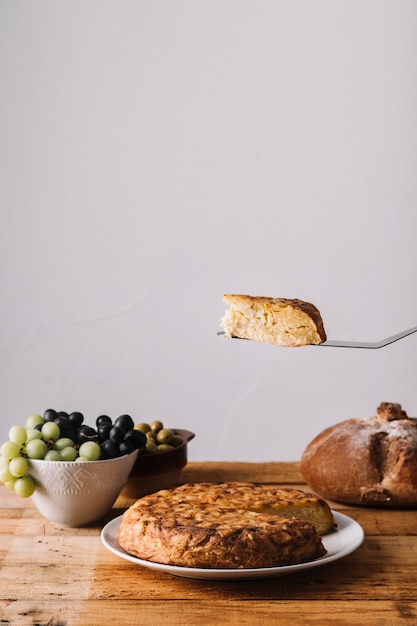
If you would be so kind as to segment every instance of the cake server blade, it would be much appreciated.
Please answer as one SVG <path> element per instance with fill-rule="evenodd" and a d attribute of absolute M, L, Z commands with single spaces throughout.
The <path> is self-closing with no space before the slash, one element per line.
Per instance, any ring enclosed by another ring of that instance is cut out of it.
<path fill-rule="evenodd" d="M 350 348 L 373 349 L 378 349 L 386 346 L 404 338 L 416 332 L 417 332 L 417 326 L 406 330 L 382 340 L 374 342 L 353 341 L 333 340 L 328 340 L 325 342 L 313 347 L 327 347 Z M 217 335 L 226 337 L 224 331 L 219 331 Z M 240 339 L 242 338 L 234 337 L 231 339 Z"/>

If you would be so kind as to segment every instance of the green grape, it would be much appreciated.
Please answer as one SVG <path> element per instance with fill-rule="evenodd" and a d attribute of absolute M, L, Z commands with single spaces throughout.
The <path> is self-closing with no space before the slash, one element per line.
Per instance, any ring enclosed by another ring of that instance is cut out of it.
<path fill-rule="evenodd" d="M 97 443 L 92 441 L 88 441 L 81 444 L 79 448 L 79 455 L 89 461 L 94 461 L 99 459 L 101 451 L 100 445 Z"/>
<path fill-rule="evenodd" d="M 60 429 L 58 425 L 54 422 L 45 422 L 42 427 L 41 431 L 42 437 L 45 441 L 56 441 L 60 436 Z"/>
<path fill-rule="evenodd" d="M 35 489 L 35 484 L 32 477 L 29 474 L 17 479 L 14 484 L 14 490 L 17 495 L 24 498 L 30 497 L 34 493 Z"/>
<path fill-rule="evenodd" d="M 65 448 L 70 447 L 74 447 L 74 441 L 69 438 L 60 438 L 55 441 L 55 442 L 53 446 L 54 450 L 62 451 Z"/>
<path fill-rule="evenodd" d="M 61 461 L 61 455 L 59 451 L 55 450 L 48 450 L 43 458 L 43 460 L 48 461 Z"/>
<path fill-rule="evenodd" d="M 33 439 L 27 443 L 26 448 L 26 454 L 28 458 L 33 459 L 43 459 L 48 449 L 46 443 L 41 439 Z"/>
<path fill-rule="evenodd" d="M 12 459 L 9 464 L 9 469 L 12 476 L 18 478 L 22 477 L 27 473 L 29 469 L 29 465 L 27 459 L 21 456 Z"/>
<path fill-rule="evenodd" d="M 78 455 L 78 451 L 73 447 L 66 447 L 60 451 L 61 459 L 63 461 L 73 461 L 76 459 Z"/>
<path fill-rule="evenodd" d="M 91 461 L 87 458 L 82 456 L 78 456 L 75 460 L 75 462 L 89 462 Z"/>
<path fill-rule="evenodd" d="M 9 430 L 9 440 L 18 444 L 21 445 L 25 443 L 27 438 L 27 434 L 25 428 L 19 425 L 13 425 Z"/>
<path fill-rule="evenodd" d="M 32 414 L 27 417 L 25 425 L 26 429 L 36 428 L 35 427 L 36 425 L 44 423 L 44 420 L 42 416 L 38 414 Z"/>
<path fill-rule="evenodd" d="M 11 441 L 6 441 L 8 442 L 3 443 L 0 449 L 1 451 L 1 455 L 8 461 L 20 455 L 21 447 L 20 445 L 15 442 Z"/>
<path fill-rule="evenodd" d="M 5 482 L 5 485 L 8 489 L 13 491 L 14 490 L 14 486 L 16 482 L 19 479 L 15 478 L 13 478 L 10 480 Z"/>
<path fill-rule="evenodd" d="M 0 469 L 0 482 L 6 483 L 10 481 L 14 478 L 10 471 L 9 466 L 7 465 L 3 465 Z"/>
<path fill-rule="evenodd" d="M 34 439 L 41 439 L 42 437 L 42 435 L 40 431 L 34 428 L 31 428 L 26 430 L 27 436 L 26 443 Z"/>

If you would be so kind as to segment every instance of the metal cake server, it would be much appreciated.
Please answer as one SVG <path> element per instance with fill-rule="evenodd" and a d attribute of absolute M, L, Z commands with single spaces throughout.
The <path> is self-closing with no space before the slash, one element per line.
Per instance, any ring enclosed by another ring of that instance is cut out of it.
<path fill-rule="evenodd" d="M 406 337 L 416 332 L 417 332 L 417 326 L 414 327 L 382 340 L 375 342 L 352 341 L 330 340 L 318 345 L 317 347 L 329 347 L 352 348 L 375 349 L 379 349 Z M 225 336 L 224 330 L 217 333 L 220 336 Z M 241 339 L 237 337 L 233 337 L 233 339 Z"/>

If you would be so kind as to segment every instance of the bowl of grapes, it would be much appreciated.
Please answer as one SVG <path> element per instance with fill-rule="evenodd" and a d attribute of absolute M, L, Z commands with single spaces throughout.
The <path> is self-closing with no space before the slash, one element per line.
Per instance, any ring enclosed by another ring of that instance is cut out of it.
<path fill-rule="evenodd" d="M 80 527 L 97 522 L 107 514 L 124 487 L 141 449 L 145 447 L 147 440 L 143 432 L 134 428 L 134 422 L 130 415 L 125 414 L 113 419 L 106 415 L 100 415 L 91 426 L 86 424 L 82 413 L 59 411 L 48 409 L 42 414 L 31 414 L 27 419 L 24 426 L 14 425 L 9 430 L 9 439 L 0 446 L 0 481 L 22 498 L 30 497 L 41 514 L 50 521 L 63 526 Z"/>

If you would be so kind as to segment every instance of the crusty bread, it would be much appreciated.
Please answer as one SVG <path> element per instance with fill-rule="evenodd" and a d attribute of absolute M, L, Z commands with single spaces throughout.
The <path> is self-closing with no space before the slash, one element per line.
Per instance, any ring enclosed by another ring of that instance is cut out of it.
<path fill-rule="evenodd" d="M 221 320 L 221 325 L 226 336 L 254 340 L 278 346 L 291 347 L 320 344 L 327 340 L 320 312 L 313 304 L 297 299 L 276 298 L 235 294 L 225 294 L 223 300 L 230 306 Z"/>
<path fill-rule="evenodd" d="M 397 508 L 417 508 L 417 419 L 409 418 L 399 404 L 383 402 L 378 408 L 376 415 L 366 419 L 352 418 L 333 425 L 316 436 L 308 445 L 302 455 L 300 467 L 303 476 L 310 488 L 323 497 L 346 503 Z"/>
<path fill-rule="evenodd" d="M 334 525 L 333 515 L 327 503 L 313 495 L 296 490 L 286 490 L 240 482 L 223 483 L 189 483 L 176 488 L 161 491 L 141 498 L 124 513 L 117 535 L 118 544 L 127 552 L 143 559 L 166 564 L 190 567 L 215 568 L 255 568 L 287 565 L 314 560 L 326 553 L 315 524 L 324 532 L 330 531 Z"/>

